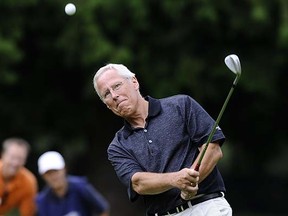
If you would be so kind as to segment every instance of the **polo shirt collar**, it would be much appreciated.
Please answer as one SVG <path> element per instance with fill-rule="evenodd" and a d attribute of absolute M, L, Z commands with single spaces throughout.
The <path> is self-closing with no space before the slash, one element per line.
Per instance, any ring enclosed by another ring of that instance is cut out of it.
<path fill-rule="evenodd" d="M 148 115 L 147 120 L 148 120 L 158 115 L 161 111 L 161 105 L 159 99 L 156 99 L 149 96 L 147 96 L 143 98 L 148 101 Z M 128 121 L 124 120 L 124 124 L 123 133 L 124 138 L 126 139 L 132 134 L 134 130 L 137 130 L 137 128 L 132 128 Z"/>

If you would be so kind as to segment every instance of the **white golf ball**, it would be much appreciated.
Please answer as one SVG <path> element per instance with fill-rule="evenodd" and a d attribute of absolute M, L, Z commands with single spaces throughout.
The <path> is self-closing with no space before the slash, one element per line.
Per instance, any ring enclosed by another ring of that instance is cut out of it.
<path fill-rule="evenodd" d="M 69 14 L 70 16 L 75 14 L 76 12 L 76 6 L 72 3 L 68 3 L 65 7 L 65 12 L 68 16 Z"/>

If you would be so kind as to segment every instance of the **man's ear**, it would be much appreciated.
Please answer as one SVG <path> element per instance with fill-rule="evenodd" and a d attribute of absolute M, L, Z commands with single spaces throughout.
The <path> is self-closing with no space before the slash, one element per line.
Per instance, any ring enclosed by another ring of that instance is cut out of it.
<path fill-rule="evenodd" d="M 139 90 L 139 83 L 136 77 L 135 76 L 131 78 L 133 79 L 131 79 L 133 84 L 134 85 L 136 90 Z"/>

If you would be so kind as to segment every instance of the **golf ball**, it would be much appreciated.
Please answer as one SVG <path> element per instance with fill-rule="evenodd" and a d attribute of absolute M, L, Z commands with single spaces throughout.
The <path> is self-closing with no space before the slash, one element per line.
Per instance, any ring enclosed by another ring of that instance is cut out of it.
<path fill-rule="evenodd" d="M 70 16 L 75 14 L 76 10 L 76 8 L 74 4 L 72 3 L 68 3 L 65 7 L 65 12 L 67 15 L 71 15 Z"/>

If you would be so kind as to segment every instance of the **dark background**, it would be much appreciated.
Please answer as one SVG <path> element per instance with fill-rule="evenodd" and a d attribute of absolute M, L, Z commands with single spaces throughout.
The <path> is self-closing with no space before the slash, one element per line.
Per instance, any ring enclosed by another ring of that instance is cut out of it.
<path fill-rule="evenodd" d="M 73 16 L 69 16 L 64 13 L 64 8 L 68 1 L 62 0 L 0 0 L 0 140 L 13 136 L 23 137 L 31 143 L 32 150 L 26 166 L 39 178 L 39 187 L 42 188 L 43 182 L 37 173 L 37 159 L 45 150 L 58 150 L 66 157 L 68 169 L 71 174 L 88 176 L 91 182 L 111 202 L 111 216 L 144 215 L 143 202 L 130 203 L 124 187 L 119 182 L 107 158 L 106 149 L 114 134 L 122 125 L 122 120 L 112 114 L 98 98 L 93 88 L 92 79 L 97 69 L 109 62 L 124 64 L 135 73 L 141 84 L 141 94 L 159 98 L 181 93 L 188 94 L 195 98 L 215 119 L 227 95 L 235 76 L 225 67 L 224 58 L 233 52 L 239 56 L 242 67 L 242 76 L 224 114 L 220 124 L 228 140 L 223 147 L 224 157 L 219 165 L 227 186 L 227 198 L 231 204 L 236 216 L 248 216 L 287 215 L 288 209 L 286 202 L 288 190 L 287 104 L 288 28 L 288 1 L 255 0 L 247 1 L 225 0 L 210 1 L 200 0 L 74 0 L 78 12 Z"/>

